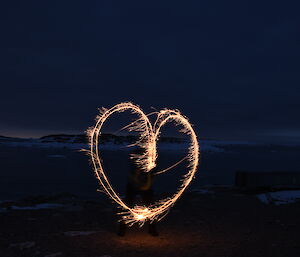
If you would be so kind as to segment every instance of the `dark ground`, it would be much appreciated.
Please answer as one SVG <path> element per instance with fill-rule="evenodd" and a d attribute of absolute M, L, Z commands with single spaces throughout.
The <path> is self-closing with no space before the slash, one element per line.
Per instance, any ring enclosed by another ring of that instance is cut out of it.
<path fill-rule="evenodd" d="M 237 256 L 262 257 L 300 257 L 300 241 L 299 232 L 300 202 L 281 206 L 267 205 L 260 203 L 254 195 L 244 194 L 227 190 L 222 192 L 220 191 L 213 194 L 186 193 L 166 217 L 157 225 L 160 233 L 158 238 L 149 236 L 146 227 L 129 229 L 125 237 L 117 237 L 116 232 L 116 218 L 111 203 L 104 198 L 97 202 L 69 199 L 67 207 L 62 209 L 35 210 L 27 211 L 14 210 L 0 213 L 0 257 L 22 257 L 63 256 L 77 257 L 118 256 L 208 256 L 215 257 L 222 256 L 233 257 Z M 95 233 L 88 235 L 71 236 L 63 233 L 70 231 L 94 231 Z"/>

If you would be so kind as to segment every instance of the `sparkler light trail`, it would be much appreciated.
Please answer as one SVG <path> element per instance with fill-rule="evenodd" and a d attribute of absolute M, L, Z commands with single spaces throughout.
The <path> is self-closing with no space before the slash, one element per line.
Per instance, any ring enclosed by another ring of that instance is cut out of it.
<path fill-rule="evenodd" d="M 137 223 L 141 226 L 148 220 L 153 223 L 154 219 L 158 221 L 164 217 L 189 185 L 196 173 L 199 160 L 199 147 L 196 135 L 192 127 L 187 118 L 182 115 L 178 110 L 165 109 L 158 112 L 154 125 L 152 125 L 148 118 L 138 106 L 129 102 L 125 102 L 116 105 L 109 109 L 103 108 L 100 113 L 96 118 L 96 125 L 88 130 L 90 146 L 89 152 L 93 166 L 95 174 L 103 190 L 111 199 L 117 203 L 122 210 L 120 214 L 124 222 L 130 225 Z M 143 172 L 148 172 L 156 166 L 157 152 L 157 142 L 159 138 L 161 128 L 168 122 L 175 122 L 175 125 L 182 125 L 180 132 L 187 134 L 191 140 L 187 156 L 170 167 L 162 171 L 158 172 L 160 174 L 174 167 L 186 159 L 189 161 L 188 170 L 182 179 L 182 183 L 174 194 L 170 197 L 161 200 L 147 207 L 138 205 L 131 208 L 126 204 L 114 190 L 108 179 L 102 166 L 99 149 L 99 137 L 101 134 L 101 129 L 106 120 L 114 113 L 120 113 L 125 111 L 129 111 L 133 114 L 137 115 L 138 119 L 125 127 L 130 131 L 134 131 L 139 132 L 139 138 L 135 145 L 142 148 L 144 150 L 142 154 L 136 154 L 131 156 Z"/>

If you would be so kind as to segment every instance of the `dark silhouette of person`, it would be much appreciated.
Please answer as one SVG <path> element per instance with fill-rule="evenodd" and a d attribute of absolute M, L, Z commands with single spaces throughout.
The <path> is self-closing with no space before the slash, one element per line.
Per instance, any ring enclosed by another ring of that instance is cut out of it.
<path fill-rule="evenodd" d="M 125 199 L 124 200 L 126 204 L 130 207 L 134 207 L 136 196 L 140 196 L 143 204 L 147 207 L 153 203 L 153 199 L 154 193 L 153 191 L 154 169 L 147 172 L 144 172 L 135 162 L 134 158 L 130 158 L 130 169 L 127 186 L 126 187 Z M 148 221 L 148 232 L 153 236 L 159 236 L 157 231 L 155 222 Z M 119 224 L 118 236 L 124 236 L 126 231 L 126 225 L 122 220 Z M 143 150 L 140 148 L 136 148 L 132 155 L 139 155 L 143 153 Z"/>

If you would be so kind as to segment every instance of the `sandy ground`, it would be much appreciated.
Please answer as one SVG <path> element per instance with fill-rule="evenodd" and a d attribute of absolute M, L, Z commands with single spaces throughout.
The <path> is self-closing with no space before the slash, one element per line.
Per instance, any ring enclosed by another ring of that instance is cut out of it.
<path fill-rule="evenodd" d="M 300 202 L 278 206 L 262 204 L 254 195 L 247 195 L 231 191 L 225 191 L 212 194 L 186 193 L 182 199 L 177 203 L 166 218 L 158 224 L 159 237 L 152 237 L 147 232 L 147 226 L 140 229 L 135 227 L 128 229 L 126 237 L 117 237 L 116 232 L 116 223 L 115 210 L 105 198 L 98 202 L 89 202 L 70 198 L 65 208 L 59 209 L 33 210 L 12 210 L 0 213 L 0 257 L 43 257 L 69 256 L 75 257 L 124 256 L 209 256 L 214 257 L 225 256 L 229 257 L 242 256 L 273 256 L 296 257 L 300 256 L 300 239 L 299 232 Z"/>

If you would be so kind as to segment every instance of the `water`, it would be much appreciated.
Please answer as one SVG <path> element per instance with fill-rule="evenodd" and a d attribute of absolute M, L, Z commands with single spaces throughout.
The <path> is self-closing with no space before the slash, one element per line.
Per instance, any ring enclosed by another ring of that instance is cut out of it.
<path fill-rule="evenodd" d="M 87 199 L 100 197 L 100 193 L 96 191 L 99 187 L 91 166 L 89 162 L 89 157 L 84 153 L 77 150 L 65 148 L 49 148 L 0 145 L 0 200 L 18 199 L 34 195 L 46 195 L 66 192 L 74 194 Z M 201 155 L 201 161 L 195 178 L 188 190 L 194 190 L 206 185 L 233 185 L 236 171 L 242 170 L 253 171 L 300 171 L 300 163 L 298 159 L 300 152 L 300 147 L 260 146 L 262 145 L 246 146 L 224 146 L 224 152 L 203 152 Z M 120 150 L 107 150 L 102 153 L 103 163 L 109 178 L 115 189 L 122 195 L 126 185 L 129 168 L 128 157 L 129 151 Z M 181 177 L 186 171 L 186 167 L 187 163 L 182 163 L 174 169 L 156 177 L 155 182 L 155 191 L 171 194 L 175 191 L 180 182 Z M 176 162 L 185 156 L 186 152 L 178 150 L 159 151 L 158 166 L 163 169 Z"/>

